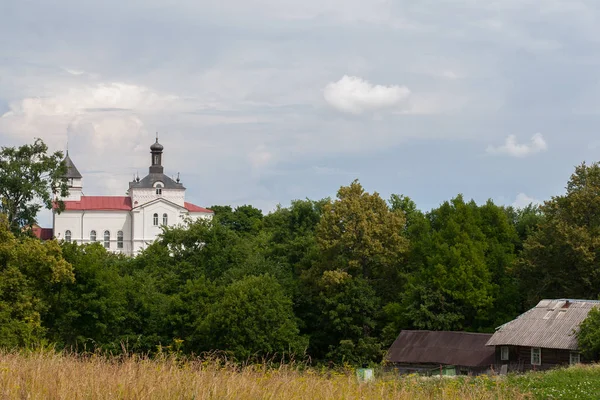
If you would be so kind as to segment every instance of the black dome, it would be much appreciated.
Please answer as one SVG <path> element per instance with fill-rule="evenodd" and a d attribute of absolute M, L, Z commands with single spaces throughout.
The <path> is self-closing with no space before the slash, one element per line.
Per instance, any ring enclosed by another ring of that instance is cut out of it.
<path fill-rule="evenodd" d="M 156 138 L 156 142 L 153 144 L 152 144 L 150 148 L 152 152 L 158 151 L 162 151 L 164 147 L 159 143 L 158 142 L 158 138 Z"/>

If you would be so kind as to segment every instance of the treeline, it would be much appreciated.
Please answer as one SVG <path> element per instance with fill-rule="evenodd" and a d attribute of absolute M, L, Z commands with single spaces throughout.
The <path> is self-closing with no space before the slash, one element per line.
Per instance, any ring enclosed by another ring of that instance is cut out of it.
<path fill-rule="evenodd" d="M 221 349 L 240 361 L 270 355 L 292 354 L 322 362 L 377 363 L 401 329 L 456 330 L 490 332 L 544 298 L 598 298 L 600 287 L 600 165 L 579 165 L 566 186 L 566 193 L 548 200 L 544 205 L 518 209 L 496 205 L 491 201 L 481 205 L 458 196 L 428 212 L 421 212 L 409 197 L 394 194 L 387 202 L 376 193 L 367 193 L 357 181 L 339 189 L 336 199 L 297 200 L 266 215 L 250 205 L 237 207 L 213 206 L 215 220 L 164 229 L 161 237 L 138 256 L 131 258 L 109 253 L 99 244 L 82 245 L 52 241 L 42 242 L 10 230 L 6 217 L 0 225 L 0 347 L 16 347 L 46 344 L 82 351 L 96 349 L 153 353 L 166 350 L 192 354 Z"/>

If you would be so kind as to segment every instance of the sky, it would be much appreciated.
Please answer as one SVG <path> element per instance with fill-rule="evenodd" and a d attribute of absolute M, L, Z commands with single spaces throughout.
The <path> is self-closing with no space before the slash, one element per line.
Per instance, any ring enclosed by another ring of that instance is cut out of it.
<path fill-rule="evenodd" d="M 596 134 L 600 119 L 600 1 L 558 0 L 392 0 L 230 0 L 212 1 L 102 0 L 4 0 L 0 2 L 0 146 L 18 146 L 42 137 L 52 150 L 68 150 L 83 177 L 85 195 L 124 195 L 133 174 L 146 175 L 150 162 L 149 148 L 158 131 L 166 174 L 180 177 L 187 189 L 186 200 L 202 206 L 251 204 L 267 212 L 294 199 L 334 197 L 339 187 L 358 179 L 368 192 L 378 191 L 385 199 L 394 193 L 410 196 L 424 212 L 460 194 L 479 203 L 491 199 L 498 204 L 521 206 L 562 194 L 575 165 L 600 159 L 600 136 Z"/>

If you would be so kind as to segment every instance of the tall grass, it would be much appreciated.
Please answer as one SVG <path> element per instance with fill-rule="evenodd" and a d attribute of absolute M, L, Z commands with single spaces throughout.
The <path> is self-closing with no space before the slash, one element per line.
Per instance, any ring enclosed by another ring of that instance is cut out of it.
<path fill-rule="evenodd" d="M 423 379 L 415 376 L 399 377 L 391 374 L 380 376 L 373 382 L 359 383 L 352 371 L 343 372 L 319 371 L 312 369 L 305 369 L 283 364 L 276 367 L 265 365 L 251 365 L 242 367 L 216 359 L 183 361 L 174 357 L 151 359 L 137 356 L 109 357 L 95 355 L 81 356 L 39 351 L 30 353 L 0 352 L 0 398 L 5 399 L 242 399 L 443 399 L 525 399 L 530 397 L 515 388 L 505 385 L 499 380 L 487 377 L 480 377 L 461 379 Z"/>

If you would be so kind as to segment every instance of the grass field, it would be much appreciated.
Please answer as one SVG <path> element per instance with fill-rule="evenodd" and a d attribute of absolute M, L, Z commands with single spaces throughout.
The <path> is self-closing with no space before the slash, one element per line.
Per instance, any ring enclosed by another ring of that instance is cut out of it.
<path fill-rule="evenodd" d="M 535 373 L 522 376 L 496 377 L 481 376 L 450 379 L 431 378 L 425 379 L 414 376 L 401 377 L 379 374 L 374 382 L 358 383 L 352 371 L 342 372 L 320 371 L 282 365 L 276 368 L 259 365 L 240 367 L 216 360 L 183 362 L 173 358 L 154 360 L 139 357 L 111 358 L 96 356 L 79 356 L 37 352 L 28 354 L 0 353 L 0 398 L 5 399 L 236 399 L 536 399 L 556 398 L 573 399 L 597 399 L 600 392 L 600 367 L 593 366 L 569 368 L 546 373 Z"/>

